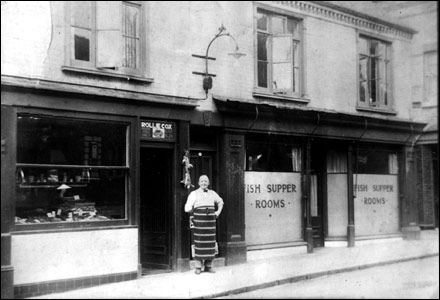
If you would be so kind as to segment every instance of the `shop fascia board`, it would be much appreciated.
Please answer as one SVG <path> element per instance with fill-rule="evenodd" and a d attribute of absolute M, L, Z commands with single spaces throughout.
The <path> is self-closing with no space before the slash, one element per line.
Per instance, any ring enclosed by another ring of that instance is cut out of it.
<path fill-rule="evenodd" d="M 310 107 L 293 103 L 278 103 L 270 104 L 265 102 L 212 95 L 219 111 L 224 114 L 230 115 L 241 116 L 241 121 L 236 123 L 247 124 L 255 118 L 257 111 L 259 118 L 269 122 L 277 121 L 273 124 L 292 123 L 301 123 L 308 128 L 314 128 L 309 131 L 303 129 L 300 133 L 319 136 L 335 136 L 348 139 L 358 139 L 364 136 L 374 140 L 374 134 L 381 132 L 390 137 L 393 133 L 398 135 L 397 140 L 391 137 L 390 141 L 399 142 L 407 142 L 413 136 L 421 134 L 426 123 L 417 122 L 390 116 L 371 116 L 364 113 L 354 114 L 338 112 Z M 245 115 L 249 118 L 245 123 L 243 119 Z M 360 136 L 359 131 L 366 131 Z M 276 128 L 281 126 L 270 127 Z"/>
<path fill-rule="evenodd" d="M 134 92 L 130 90 L 103 87 L 73 83 L 56 81 L 36 78 L 32 78 L 6 75 L 1 75 L 1 81 L 2 89 L 6 87 L 11 88 L 19 88 L 44 92 L 47 91 L 58 94 L 68 94 L 79 95 L 84 97 L 93 96 L 93 99 L 124 99 L 124 101 L 132 101 L 148 103 L 152 103 L 160 105 L 169 105 L 185 107 L 190 109 L 194 109 L 200 105 L 200 99 L 195 99 L 163 94 L 157 94 L 142 92 Z"/>

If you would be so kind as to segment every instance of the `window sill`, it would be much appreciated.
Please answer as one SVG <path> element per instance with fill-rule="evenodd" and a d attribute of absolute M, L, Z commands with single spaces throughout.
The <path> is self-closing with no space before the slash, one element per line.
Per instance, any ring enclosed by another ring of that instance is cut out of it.
<path fill-rule="evenodd" d="M 52 233 L 64 232 L 79 231 L 86 231 L 109 230 L 113 229 L 134 228 L 138 227 L 134 225 L 130 225 L 127 219 L 123 220 L 94 221 L 68 222 L 47 223 L 29 224 L 15 224 L 11 234 L 29 234 Z"/>
<path fill-rule="evenodd" d="M 285 95 L 269 93 L 267 92 L 255 91 L 251 94 L 255 97 L 269 98 L 274 99 L 278 99 L 292 101 L 304 103 L 309 103 L 310 101 L 310 99 L 302 98 L 303 97 L 298 97 L 291 95 Z"/>
<path fill-rule="evenodd" d="M 384 109 L 375 108 L 361 107 L 357 106 L 356 109 L 356 110 L 360 111 L 364 111 L 378 113 L 392 115 L 397 115 L 397 112 L 391 109 L 386 110 Z"/>
<path fill-rule="evenodd" d="M 77 73 L 88 74 L 92 75 L 109 77 L 121 79 L 125 79 L 128 81 L 137 81 L 150 83 L 154 82 L 154 78 L 149 78 L 131 75 L 120 74 L 107 71 L 100 70 L 96 70 L 80 68 L 67 66 L 62 66 L 61 68 L 63 72 L 68 72 Z"/>

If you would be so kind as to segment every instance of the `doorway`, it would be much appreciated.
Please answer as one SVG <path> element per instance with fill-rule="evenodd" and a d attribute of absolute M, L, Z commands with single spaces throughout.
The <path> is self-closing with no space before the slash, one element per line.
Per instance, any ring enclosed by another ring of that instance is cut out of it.
<path fill-rule="evenodd" d="M 324 211 L 323 207 L 324 175 L 324 164 L 325 160 L 323 156 L 322 148 L 315 144 L 315 147 L 312 146 L 311 157 L 310 184 L 311 220 L 313 233 L 313 247 L 324 247 Z"/>
<path fill-rule="evenodd" d="M 144 274 L 155 273 L 159 271 L 170 271 L 172 263 L 171 259 L 172 249 L 172 225 L 172 176 L 172 169 L 173 153 L 172 149 L 154 148 L 150 148 L 142 147 L 140 151 L 140 250 L 141 263 Z"/>

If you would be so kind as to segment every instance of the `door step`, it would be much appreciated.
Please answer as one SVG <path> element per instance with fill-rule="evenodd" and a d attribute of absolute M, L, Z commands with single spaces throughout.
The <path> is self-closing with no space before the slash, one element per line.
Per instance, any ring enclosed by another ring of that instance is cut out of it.
<path fill-rule="evenodd" d="M 221 257 L 217 257 L 219 258 L 215 258 L 213 261 L 212 267 L 215 268 L 220 267 L 224 267 L 225 265 L 225 258 Z M 196 262 L 195 260 L 191 260 L 190 263 L 190 269 L 194 269 L 196 268 L 195 266 Z"/>

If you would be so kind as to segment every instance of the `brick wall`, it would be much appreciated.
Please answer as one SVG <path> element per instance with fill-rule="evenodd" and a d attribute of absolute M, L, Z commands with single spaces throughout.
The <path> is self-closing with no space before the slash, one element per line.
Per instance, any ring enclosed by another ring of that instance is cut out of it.
<path fill-rule="evenodd" d="M 418 212 L 418 216 L 419 226 L 427 228 L 434 227 L 435 218 L 434 209 L 434 190 L 433 167 L 433 161 L 432 152 L 430 146 L 424 145 L 419 145 L 416 150 L 417 178 L 417 190 Z"/>

